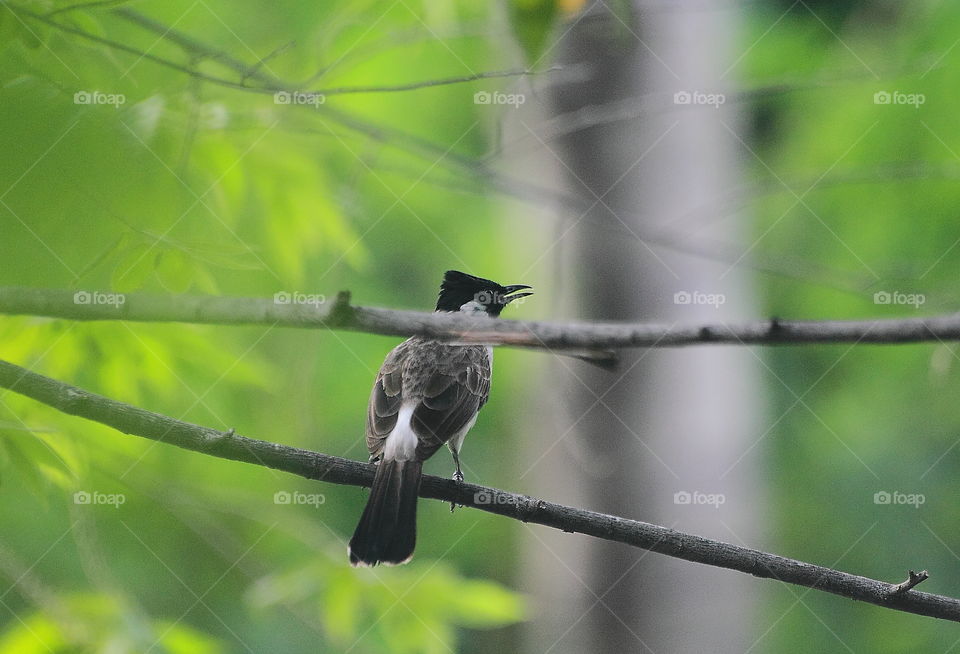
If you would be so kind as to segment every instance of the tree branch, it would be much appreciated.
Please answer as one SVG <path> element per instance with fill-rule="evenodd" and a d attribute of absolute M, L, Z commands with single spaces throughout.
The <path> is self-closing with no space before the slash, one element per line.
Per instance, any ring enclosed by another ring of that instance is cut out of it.
<path fill-rule="evenodd" d="M 788 321 L 777 319 L 702 325 L 669 325 L 646 323 L 554 322 L 504 320 L 453 314 L 397 310 L 351 305 L 349 292 L 341 292 L 334 301 L 298 304 L 296 295 L 278 293 L 273 299 L 185 295 L 163 296 L 140 293 L 110 295 L 96 292 L 0 286 L 0 314 L 21 314 L 80 320 L 112 320 L 247 325 L 256 324 L 306 328 L 317 327 L 395 336 L 421 335 L 467 342 L 550 350 L 603 362 L 609 358 L 612 350 L 643 347 L 673 347 L 710 344 L 743 345 L 782 345 L 851 343 L 890 344 L 960 340 L 960 314 L 924 317 L 839 321 Z"/>
<path fill-rule="evenodd" d="M 556 66 L 540 71 L 521 69 L 482 72 L 453 77 L 389 85 L 376 85 L 322 89 L 301 89 L 279 81 L 267 82 L 262 86 L 249 86 L 244 83 L 202 73 L 193 67 L 177 63 L 124 44 L 50 19 L 57 13 L 41 14 L 19 7 L 15 10 L 10 7 L 16 13 L 50 25 L 64 32 L 114 48 L 206 81 L 231 88 L 269 94 L 280 92 L 308 93 L 318 95 L 334 95 L 399 92 L 463 83 L 486 79 L 536 75 L 561 70 Z M 255 67 L 242 64 L 233 58 L 209 49 L 198 42 L 178 33 L 172 34 L 169 28 L 164 30 L 162 36 L 178 45 L 185 50 L 218 62 L 243 74 L 242 80 L 249 78 L 266 80 Z M 156 32 L 159 24 L 137 12 L 118 10 L 117 14 Z"/>
<path fill-rule="evenodd" d="M 926 578 L 925 573 L 911 573 L 909 581 L 897 585 L 685 533 L 652 524 L 561 505 L 523 495 L 427 475 L 422 480 L 419 496 L 455 503 L 526 522 L 618 542 L 689 561 L 725 568 L 814 589 L 892 609 L 960 622 L 960 599 L 915 591 L 912 586 Z M 48 405 L 64 413 L 92 420 L 126 433 L 225 459 L 260 465 L 324 482 L 369 487 L 375 474 L 373 465 L 250 438 L 188 423 L 89 392 L 0 360 L 0 386 Z"/>

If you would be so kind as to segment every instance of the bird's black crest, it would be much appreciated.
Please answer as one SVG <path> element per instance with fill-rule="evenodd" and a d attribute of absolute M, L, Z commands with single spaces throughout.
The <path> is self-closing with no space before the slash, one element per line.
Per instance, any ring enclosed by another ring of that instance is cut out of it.
<path fill-rule="evenodd" d="M 517 289 L 503 286 L 491 280 L 470 275 L 459 271 L 449 270 L 445 274 L 440 290 L 436 307 L 436 311 L 459 311 L 463 305 L 471 301 L 475 301 L 485 306 L 488 314 L 495 316 L 499 315 L 503 308 L 512 298 L 507 295 Z"/>

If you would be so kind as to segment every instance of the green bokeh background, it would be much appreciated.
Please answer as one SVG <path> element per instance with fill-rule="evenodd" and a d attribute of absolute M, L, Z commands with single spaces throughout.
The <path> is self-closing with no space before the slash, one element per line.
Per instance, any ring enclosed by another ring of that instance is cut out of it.
<path fill-rule="evenodd" d="M 453 267 L 550 291 L 549 265 L 538 278 L 516 279 L 551 238 L 549 225 L 504 218 L 519 202 L 499 194 L 484 174 L 499 135 L 497 113 L 472 101 L 474 92 L 516 89 L 512 79 L 494 79 L 393 93 L 329 95 L 319 108 L 277 105 L 271 96 L 201 80 L 150 60 L 156 56 L 238 84 L 257 86 L 212 58 L 190 58 L 179 46 L 113 13 L 115 2 L 49 15 L 67 4 L 23 1 L 0 4 L 0 285 L 269 297 L 281 290 L 330 295 L 346 287 L 361 304 L 429 309 L 440 271 Z M 417 559 L 408 567 L 355 572 L 346 565 L 345 544 L 366 495 L 357 488 L 317 484 L 124 436 L 9 393 L 0 397 L 0 654 L 55 652 L 420 652 L 516 650 L 522 620 L 539 610 L 520 589 L 518 525 L 474 511 L 449 512 L 438 502 L 422 502 Z M 759 256 L 790 264 L 790 276 L 760 275 L 763 315 L 820 319 L 952 312 L 960 252 L 957 109 L 960 98 L 960 6 L 949 2 L 863 2 L 829 4 L 754 3 L 744 7 L 738 43 L 746 53 L 733 74 L 747 94 L 736 101 L 751 129 L 742 190 Z M 765 438 L 773 520 L 768 528 L 777 553 L 892 581 L 910 566 L 932 571 L 924 590 L 960 596 L 957 492 L 960 376 L 954 343 L 901 346 L 820 346 L 762 350 L 776 424 Z M 66 321 L 4 316 L 0 318 L 0 358 L 175 418 L 362 460 L 362 419 L 374 371 L 396 338 L 317 330 Z M 315 3 L 195 2 L 137 3 L 136 10 L 243 62 L 266 58 L 257 71 L 313 89 L 406 83 L 552 61 L 550 47 L 578 3 L 448 3 Z M 949 625 L 796 588 L 776 587 L 756 617 L 757 651 L 949 651 L 959 637 Z M 519 466 L 510 448 L 510 417 L 532 385 L 528 352 L 499 351 L 496 389 L 465 450 L 469 467 L 486 484 L 511 488 Z M 875 304 L 874 292 L 923 293 L 922 307 Z M 120 507 L 77 505 L 75 491 L 124 494 Z M 879 491 L 924 494 L 921 507 L 876 505 Z M 875 92 L 923 93 L 921 106 L 875 104 Z M 75 104 L 75 92 L 124 94 L 121 106 Z M 275 505 L 276 492 L 322 493 L 316 505 Z M 514 317 L 563 319 L 541 303 L 529 302 Z M 148 57 L 118 51 L 90 36 L 133 45 Z M 448 476 L 451 464 L 440 456 L 427 471 Z M 733 213 L 718 201 L 717 221 Z"/>

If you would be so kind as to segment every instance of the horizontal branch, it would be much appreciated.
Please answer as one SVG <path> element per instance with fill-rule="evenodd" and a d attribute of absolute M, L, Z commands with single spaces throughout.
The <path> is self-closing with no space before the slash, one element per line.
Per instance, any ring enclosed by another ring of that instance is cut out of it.
<path fill-rule="evenodd" d="M 526 522 L 622 543 L 686 560 L 795 584 L 892 609 L 960 622 L 960 600 L 913 590 L 921 575 L 911 572 L 909 582 L 893 584 L 689 534 L 653 524 L 551 503 L 537 498 L 433 476 L 423 476 L 419 495 L 467 506 Z M 188 423 L 89 392 L 0 360 L 0 386 L 69 414 L 92 420 L 126 433 L 225 459 L 260 465 L 324 482 L 369 487 L 375 474 L 373 465 L 301 449 L 249 438 Z"/>
<path fill-rule="evenodd" d="M 18 314 L 82 320 L 110 320 L 201 323 L 232 325 L 264 325 L 309 328 L 318 327 L 396 336 L 423 335 L 466 342 L 550 350 L 603 362 L 613 350 L 643 347 L 673 347 L 708 344 L 747 345 L 770 345 L 844 343 L 888 344 L 960 340 L 960 313 L 929 317 L 839 321 L 790 321 L 775 319 L 743 322 L 689 325 L 669 325 L 646 323 L 557 322 L 503 320 L 454 314 L 398 310 L 350 305 L 348 292 L 342 292 L 332 301 L 318 301 L 320 296 L 302 296 L 312 303 L 298 302 L 296 295 L 279 293 L 275 298 L 255 298 L 181 295 L 163 296 L 140 293 L 114 295 L 85 291 L 0 286 L 0 314 Z"/>

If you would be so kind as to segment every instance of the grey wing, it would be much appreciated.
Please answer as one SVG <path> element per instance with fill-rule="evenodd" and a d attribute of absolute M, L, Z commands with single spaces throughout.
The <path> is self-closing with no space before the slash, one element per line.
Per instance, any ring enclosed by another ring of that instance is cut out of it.
<path fill-rule="evenodd" d="M 402 364 L 407 342 L 395 347 L 387 357 L 379 372 L 372 391 L 368 407 L 366 430 L 366 444 L 372 459 L 381 456 L 386 439 L 396 424 L 402 400 L 403 375 Z"/>
<path fill-rule="evenodd" d="M 416 457 L 422 460 L 427 458 L 452 437 L 468 425 L 489 397 L 491 371 L 490 358 L 485 346 L 457 346 L 451 348 L 450 355 L 441 358 L 442 362 L 432 368 L 425 386 L 422 400 L 415 409 L 411 420 L 412 426 L 419 439 Z"/>

